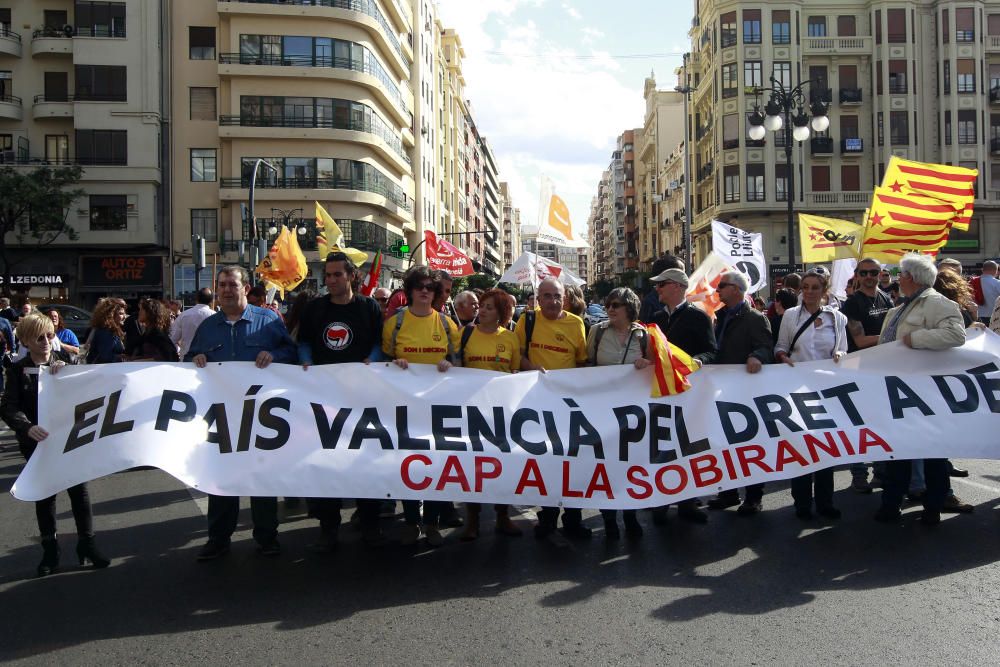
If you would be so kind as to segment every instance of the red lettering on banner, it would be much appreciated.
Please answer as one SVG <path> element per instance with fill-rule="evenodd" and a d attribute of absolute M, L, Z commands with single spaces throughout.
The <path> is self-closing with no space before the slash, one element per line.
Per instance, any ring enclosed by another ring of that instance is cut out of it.
<path fill-rule="evenodd" d="M 563 461 L 562 468 L 562 496 L 567 497 L 578 498 L 584 495 L 582 491 L 573 490 L 569 488 L 570 466 L 570 461 Z"/>
<path fill-rule="evenodd" d="M 689 459 L 690 463 L 692 476 L 695 486 L 699 488 L 710 485 L 716 484 L 721 481 L 723 477 L 722 472 L 718 467 L 718 462 L 715 454 L 706 454 Z M 710 476 L 706 477 L 709 472 Z"/>
<path fill-rule="evenodd" d="M 630 487 L 626 491 L 628 495 L 634 499 L 639 500 L 649 499 L 653 492 L 653 488 L 646 480 L 648 473 L 642 466 L 632 466 L 627 471 L 626 476 L 630 483 L 642 490 L 637 491 Z"/>
<path fill-rule="evenodd" d="M 501 461 L 493 457 L 475 457 L 475 490 L 477 493 L 482 491 L 484 480 L 495 479 L 500 476 L 502 469 Z M 491 470 L 484 469 L 487 463 L 491 465 Z"/>
<path fill-rule="evenodd" d="M 865 454 L 870 447 L 879 447 L 888 453 L 893 451 L 889 445 L 883 439 L 868 428 L 862 428 L 860 432 L 860 441 L 857 454 L 861 455 Z"/>
<path fill-rule="evenodd" d="M 810 457 L 813 463 L 818 463 L 820 458 L 817 450 L 821 450 L 831 457 L 840 457 L 841 455 L 837 447 L 832 434 L 828 431 L 822 435 L 827 439 L 825 443 L 809 433 L 804 435 L 804 443 L 808 448 Z"/>
<path fill-rule="evenodd" d="M 723 459 L 726 467 L 726 470 L 730 479 L 736 479 L 737 475 L 734 466 L 731 453 L 728 449 L 724 449 L 722 452 Z"/>
<path fill-rule="evenodd" d="M 788 440 L 779 440 L 777 447 L 777 453 L 775 467 L 775 471 L 781 472 L 787 464 L 794 462 L 803 467 L 807 466 L 808 462 L 795 448 Z"/>
<path fill-rule="evenodd" d="M 686 488 L 688 481 L 688 473 L 683 467 L 673 464 L 668 464 L 658 469 L 655 475 L 654 480 L 657 488 L 662 494 L 671 495 L 679 492 Z M 664 477 L 667 472 L 675 472 L 678 476 L 678 484 L 674 487 L 667 487 L 663 480 Z"/>
<path fill-rule="evenodd" d="M 743 476 L 750 477 L 751 475 L 749 468 L 752 463 L 765 473 L 770 473 L 774 472 L 763 460 L 766 455 L 766 450 L 758 444 L 736 447 L 736 455 L 741 467 Z"/>
<path fill-rule="evenodd" d="M 844 446 L 845 452 L 846 450 L 848 454 L 853 455 L 855 454 L 853 447 L 847 435 L 844 431 L 837 431 Z"/>
<path fill-rule="evenodd" d="M 586 498 L 591 499 L 596 492 L 601 491 L 608 499 L 613 500 L 614 496 L 613 490 L 605 467 L 603 463 L 597 463 L 593 475 L 591 479 L 586 492 Z"/>
<path fill-rule="evenodd" d="M 539 468 L 537 462 L 533 459 L 528 459 L 523 470 L 515 491 L 516 496 L 522 494 L 526 488 L 532 487 L 537 489 L 540 494 L 544 496 L 548 494 Z"/>
<path fill-rule="evenodd" d="M 422 454 L 415 454 L 406 457 L 402 462 L 401 467 L 401 477 L 403 482 L 409 489 L 419 491 L 427 489 L 432 483 L 432 477 L 425 477 L 422 481 L 418 482 L 414 481 L 410 476 L 409 470 L 411 463 L 418 462 L 426 466 L 431 464 L 430 458 Z"/>
<path fill-rule="evenodd" d="M 442 491 L 447 484 L 452 483 L 458 483 L 464 492 L 469 492 L 470 488 L 465 473 L 457 456 L 452 455 L 447 457 L 441 476 L 435 488 L 436 491 Z"/>

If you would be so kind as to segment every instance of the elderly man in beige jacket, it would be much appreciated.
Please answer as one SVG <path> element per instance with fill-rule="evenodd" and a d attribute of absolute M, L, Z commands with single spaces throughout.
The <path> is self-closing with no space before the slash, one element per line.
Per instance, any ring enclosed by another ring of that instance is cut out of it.
<path fill-rule="evenodd" d="M 903 299 L 902 304 L 887 312 L 878 344 L 890 343 L 898 340 L 908 347 L 916 349 L 939 350 L 961 346 L 966 341 L 966 328 L 958 305 L 932 288 L 937 276 L 937 270 L 931 258 L 925 255 L 907 254 L 900 262 L 899 286 Z M 934 525 L 940 522 L 940 514 L 949 495 L 949 464 L 946 458 L 924 459 L 924 470 L 926 483 L 921 520 L 925 525 Z M 875 517 L 878 521 L 890 522 L 898 520 L 903 497 L 909 483 L 911 472 L 911 460 L 888 461 L 881 507 Z"/>

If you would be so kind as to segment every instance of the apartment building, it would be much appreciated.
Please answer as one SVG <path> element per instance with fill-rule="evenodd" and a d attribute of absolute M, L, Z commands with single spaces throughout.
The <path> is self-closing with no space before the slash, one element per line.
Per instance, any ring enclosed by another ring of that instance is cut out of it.
<path fill-rule="evenodd" d="M 505 271 L 520 256 L 521 250 L 520 232 L 521 228 L 520 209 L 514 206 L 509 184 L 505 182 L 499 182 L 501 218 L 501 233 L 502 265 Z"/>
<path fill-rule="evenodd" d="M 680 141 L 669 153 L 659 169 L 657 181 L 661 189 L 660 200 L 656 207 L 659 217 L 663 222 L 659 232 L 659 244 L 660 254 L 668 253 L 679 257 L 683 255 L 683 221 L 686 214 L 684 161 L 684 142 Z"/>
<path fill-rule="evenodd" d="M 712 218 L 727 220 L 746 230 L 763 233 L 765 250 L 771 263 L 787 262 L 789 253 L 786 208 L 790 196 L 796 211 L 860 220 L 891 156 L 979 168 L 975 214 L 969 232 L 954 232 L 944 251 L 971 266 L 1000 252 L 1000 16 L 997 0 L 865 2 L 854 0 L 818 0 L 807 2 L 738 2 L 726 0 L 697 0 L 690 34 L 692 50 L 684 70 L 685 83 L 695 88 L 688 120 L 694 209 L 693 229 L 696 260 L 710 252 Z M 806 81 L 806 100 L 828 100 L 830 127 L 793 146 L 791 163 L 786 162 L 782 133 L 770 133 L 761 141 L 750 141 L 747 134 L 747 114 L 768 100 L 755 92 L 770 84 L 771 75 L 787 89 Z"/>
<path fill-rule="evenodd" d="M 76 241 L 63 235 L 43 247 L 29 239 L 21 245 L 12 233 L 7 239 L 12 267 L 12 290 L 38 301 L 66 301 L 90 307 L 107 293 L 132 299 L 142 295 L 164 296 L 168 253 L 162 189 L 164 185 L 162 137 L 165 98 L 162 90 L 161 31 L 163 6 L 159 0 L 122 0 L 115 2 L 73 0 L 0 0 L 0 163 L 26 172 L 43 166 L 80 165 L 84 170 L 79 186 L 85 193 L 66 212 L 66 223 L 76 231 Z"/>

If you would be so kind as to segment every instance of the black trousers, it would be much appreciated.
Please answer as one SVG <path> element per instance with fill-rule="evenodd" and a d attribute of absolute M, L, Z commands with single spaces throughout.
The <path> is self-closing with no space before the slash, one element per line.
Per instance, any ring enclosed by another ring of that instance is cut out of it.
<path fill-rule="evenodd" d="M 240 503 L 240 498 L 236 496 L 223 496 L 209 495 L 208 510 L 208 533 L 210 541 L 228 544 L 237 526 Z M 277 497 L 250 497 L 253 526 L 253 538 L 259 543 L 263 544 L 276 539 L 278 526 Z"/>
<path fill-rule="evenodd" d="M 554 529 L 557 527 L 557 521 L 559 514 L 559 508 L 555 507 L 542 507 L 537 515 L 539 525 L 545 526 Z M 581 525 L 582 521 L 582 508 L 566 508 L 563 510 L 562 521 L 564 527 L 573 527 Z"/>
<path fill-rule="evenodd" d="M 745 487 L 744 502 L 757 504 L 761 503 L 763 497 L 764 483 L 752 484 Z M 720 492 L 718 495 L 719 498 L 734 498 L 739 501 L 739 489 L 731 489 Z"/>
<path fill-rule="evenodd" d="M 342 521 L 341 512 L 343 505 L 342 499 L 336 498 L 306 498 L 310 516 L 319 520 L 321 529 L 325 532 L 337 532 Z M 378 527 L 381 499 L 356 499 L 357 506 L 362 530 Z"/>
<path fill-rule="evenodd" d="M 816 509 L 822 509 L 829 508 L 833 505 L 834 475 L 833 467 L 793 478 L 791 482 L 791 490 L 795 508 L 799 510 L 811 510 L 814 498 Z"/>
<path fill-rule="evenodd" d="M 940 511 L 948 494 L 950 486 L 949 472 L 950 464 L 947 459 L 924 459 L 924 472 L 926 487 L 923 504 L 926 509 Z M 912 466 L 910 460 L 896 460 L 887 462 L 882 495 L 882 508 L 891 511 L 899 511 L 904 497 L 909 487 Z"/>
<path fill-rule="evenodd" d="M 88 488 L 85 482 L 67 489 L 78 536 L 88 538 L 94 536 L 92 511 L 89 496 Z M 56 537 L 56 495 L 35 502 L 36 518 L 41 539 L 50 539 Z M 38 443 L 19 443 L 19 448 L 26 461 L 30 459 Z"/>

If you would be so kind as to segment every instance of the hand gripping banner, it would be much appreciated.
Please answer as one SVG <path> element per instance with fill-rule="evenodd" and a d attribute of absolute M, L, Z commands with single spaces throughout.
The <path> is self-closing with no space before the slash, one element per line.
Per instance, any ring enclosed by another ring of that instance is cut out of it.
<path fill-rule="evenodd" d="M 72 485 L 137 466 L 156 466 L 191 486 L 214 494 L 440 499 L 494 503 L 602 508 L 649 507 L 852 462 L 939 457 L 1000 458 L 996 429 L 1000 407 L 1000 338 L 991 332 L 971 332 L 965 347 L 939 352 L 912 350 L 895 343 L 849 355 L 838 364 L 828 361 L 769 366 L 752 376 L 740 366 L 708 366 L 691 376 L 692 389 L 679 395 L 649 399 L 649 371 L 620 366 L 508 375 L 457 367 L 441 374 L 432 366 L 352 365 L 301 367 L 277 364 L 261 371 L 249 363 L 212 364 L 200 371 L 189 364 L 128 363 L 64 368 L 57 375 L 43 374 L 40 392 L 40 424 L 49 431 L 14 486 L 13 495 L 23 500 L 40 500 Z"/>

